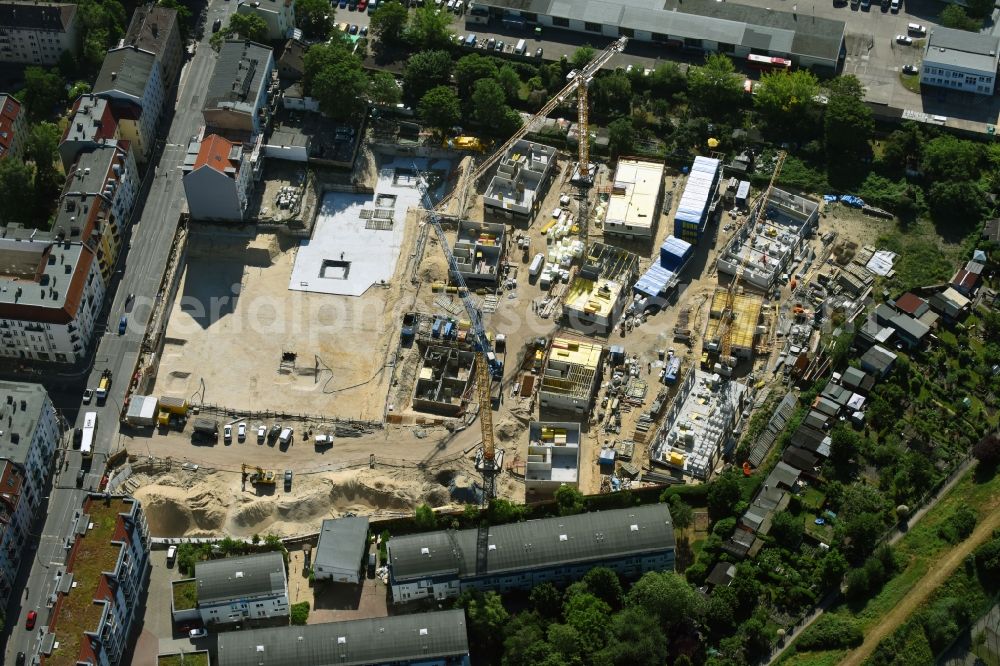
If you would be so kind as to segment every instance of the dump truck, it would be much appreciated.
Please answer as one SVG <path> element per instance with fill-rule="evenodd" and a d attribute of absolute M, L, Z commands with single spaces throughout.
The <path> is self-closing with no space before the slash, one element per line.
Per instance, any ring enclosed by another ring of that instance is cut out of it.
<path fill-rule="evenodd" d="M 110 369 L 105 369 L 102 373 L 98 386 L 95 391 L 96 397 L 99 403 L 106 401 L 111 384 L 112 376 Z"/>

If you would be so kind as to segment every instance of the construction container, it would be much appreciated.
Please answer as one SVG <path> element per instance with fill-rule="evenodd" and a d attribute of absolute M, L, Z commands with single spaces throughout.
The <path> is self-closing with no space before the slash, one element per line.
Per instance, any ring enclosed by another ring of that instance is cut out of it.
<path fill-rule="evenodd" d="M 218 422 L 212 419 L 203 417 L 199 417 L 194 420 L 193 427 L 194 431 L 197 432 L 210 435 L 217 436 L 218 432 Z"/>
<path fill-rule="evenodd" d="M 165 396 L 161 396 L 159 400 L 159 408 L 164 411 L 174 414 L 183 416 L 187 414 L 189 409 L 189 405 L 185 399 L 181 398 Z"/>
<path fill-rule="evenodd" d="M 152 426 L 156 424 L 157 408 L 158 401 L 156 397 L 133 395 L 130 399 L 125 419 L 126 423 L 135 426 Z"/>
<path fill-rule="evenodd" d="M 669 236 L 664 241 L 660 248 L 660 266 L 672 272 L 679 272 L 689 260 L 693 254 L 693 246 L 688 242 L 674 236 Z"/>

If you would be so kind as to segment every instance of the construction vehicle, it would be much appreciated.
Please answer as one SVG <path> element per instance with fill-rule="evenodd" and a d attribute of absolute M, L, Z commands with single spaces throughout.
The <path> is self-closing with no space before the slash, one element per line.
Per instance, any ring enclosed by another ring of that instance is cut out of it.
<path fill-rule="evenodd" d="M 485 142 L 474 136 L 457 136 L 443 141 L 443 147 L 455 150 L 459 150 L 472 151 L 482 153 L 486 151 L 492 142 Z"/>
<path fill-rule="evenodd" d="M 255 466 L 250 469 L 254 470 L 248 474 L 248 465 L 242 464 L 242 471 L 243 475 L 253 486 L 274 486 L 276 482 L 276 473 L 272 470 L 263 470 L 260 466 Z"/>
<path fill-rule="evenodd" d="M 112 373 L 110 369 L 105 369 L 102 374 L 95 392 L 98 403 L 103 403 L 107 399 L 112 379 Z"/>
<path fill-rule="evenodd" d="M 218 422 L 212 419 L 201 417 L 194 419 L 193 426 L 194 432 L 217 438 L 218 434 Z"/>
<path fill-rule="evenodd" d="M 704 352 L 702 358 L 702 366 L 709 370 L 716 362 L 730 364 L 734 361 L 731 355 L 735 296 L 736 297 L 751 252 L 745 252 L 727 288 L 725 304 L 722 310 L 722 321 L 719 328 L 719 343 L 717 349 Z M 744 225 L 750 224 L 751 233 L 746 242 L 748 246 L 752 247 L 756 237 L 755 224 L 760 215 L 767 215 L 767 205 L 776 182 L 779 176 L 786 155 L 785 151 L 779 151 L 777 157 L 772 175 L 767 188 L 763 194 L 752 207 L 751 212 L 740 226 L 734 231 L 734 236 L 738 235 Z"/>

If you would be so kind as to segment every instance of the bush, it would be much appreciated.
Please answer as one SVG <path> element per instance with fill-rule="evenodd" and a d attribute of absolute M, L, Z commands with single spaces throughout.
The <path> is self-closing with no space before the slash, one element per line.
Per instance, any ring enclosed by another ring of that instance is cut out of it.
<path fill-rule="evenodd" d="M 308 601 L 301 602 L 291 605 L 290 612 L 290 620 L 292 625 L 306 625 L 310 610 L 310 605 Z"/>
<path fill-rule="evenodd" d="M 816 622 L 806 629 L 798 640 L 797 647 L 803 650 L 812 651 L 855 647 L 863 643 L 863 633 L 854 620 L 839 614 L 825 613 Z"/>
<path fill-rule="evenodd" d="M 727 538 L 734 532 L 736 525 L 736 518 L 732 517 L 720 520 L 713 526 L 712 533 L 723 539 Z"/>
<path fill-rule="evenodd" d="M 967 538 L 974 530 L 977 520 L 977 515 L 975 511 L 966 506 L 960 506 L 953 514 L 950 519 L 944 522 L 938 529 L 938 535 L 944 540 L 952 544 L 956 544 Z"/>

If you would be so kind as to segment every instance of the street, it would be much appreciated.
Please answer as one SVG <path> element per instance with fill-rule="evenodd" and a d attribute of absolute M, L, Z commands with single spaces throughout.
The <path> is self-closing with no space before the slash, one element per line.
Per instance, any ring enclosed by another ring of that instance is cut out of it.
<path fill-rule="evenodd" d="M 215 65 L 216 54 L 209 46 L 210 31 L 205 30 L 195 56 L 184 66 L 178 86 L 176 112 L 170 120 L 171 101 L 167 101 L 162 126 L 170 126 L 163 143 L 163 131 L 147 167 L 149 192 L 142 210 L 134 211 L 131 249 L 121 254 L 118 269 L 106 296 L 109 300 L 107 325 L 98 344 L 86 386 L 96 386 L 104 369 L 112 370 L 114 380 L 104 405 L 81 406 L 75 425 L 82 425 L 84 411 L 98 411 L 99 418 L 92 465 L 81 490 L 76 488 L 76 474 L 82 463 L 82 455 L 71 450 L 65 450 L 65 460 L 54 473 L 50 495 L 40 505 L 38 515 L 44 517 L 44 528 L 26 537 L 28 542 L 37 542 L 31 557 L 24 557 L 15 590 L 7 610 L 5 663 L 14 663 L 16 653 L 23 652 L 30 657 L 50 619 L 44 600 L 52 593 L 54 572 L 63 563 L 66 552 L 64 546 L 74 512 L 80 506 L 87 488 L 96 489 L 104 472 L 106 459 L 118 442 L 118 417 L 137 358 L 153 302 L 156 298 L 184 200 L 180 168 L 191 136 L 197 133 L 202 124 L 201 104 Z M 212 0 L 206 10 L 208 25 L 215 17 L 235 12 L 235 3 Z M 134 293 L 136 305 L 130 313 L 126 334 L 119 336 L 116 323 L 125 310 L 125 300 Z M 24 630 L 24 618 L 31 609 L 40 613 L 35 631 Z M 116 288 L 113 281 L 120 278 Z"/>

